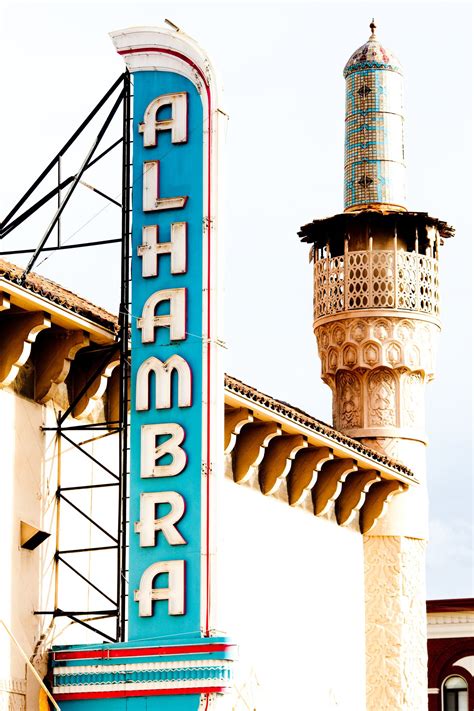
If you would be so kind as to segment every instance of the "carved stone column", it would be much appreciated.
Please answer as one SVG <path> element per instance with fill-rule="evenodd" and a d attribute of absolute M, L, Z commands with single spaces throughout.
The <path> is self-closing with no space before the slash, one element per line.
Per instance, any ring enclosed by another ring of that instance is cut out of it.
<path fill-rule="evenodd" d="M 367 711 L 417 711 L 427 707 L 425 598 L 425 553 L 428 525 L 425 455 L 426 438 L 424 431 L 424 386 L 434 375 L 433 355 L 439 330 L 438 324 L 423 319 L 392 316 L 377 317 L 373 312 L 365 318 L 346 318 L 318 325 L 315 330 L 323 367 L 323 379 L 333 388 L 334 426 L 370 447 L 409 466 L 415 472 L 419 484 L 392 499 L 385 515 L 364 538 L 366 603 Z"/>
<path fill-rule="evenodd" d="M 366 594 L 366 632 L 367 692 L 366 709 L 372 711 L 391 711 L 397 709 L 405 711 L 418 711 L 427 707 L 427 686 L 426 679 L 427 661 L 425 600 L 426 596 L 424 569 L 426 541 L 400 536 L 366 536 L 364 541 Z"/>
<path fill-rule="evenodd" d="M 439 248 L 443 238 L 454 233 L 447 225 L 422 213 L 388 212 L 366 209 L 352 214 L 345 213 L 314 222 L 301 228 L 300 237 L 313 244 L 314 272 L 314 329 L 322 366 L 322 378 L 331 388 L 333 395 L 333 422 L 337 429 L 410 468 L 418 482 L 391 498 L 385 514 L 364 537 L 365 559 L 367 678 L 367 711 L 421 711 L 427 707 L 425 549 L 428 536 L 428 507 L 425 454 L 426 445 L 424 387 L 434 376 L 434 355 L 439 334 L 438 264 Z"/>

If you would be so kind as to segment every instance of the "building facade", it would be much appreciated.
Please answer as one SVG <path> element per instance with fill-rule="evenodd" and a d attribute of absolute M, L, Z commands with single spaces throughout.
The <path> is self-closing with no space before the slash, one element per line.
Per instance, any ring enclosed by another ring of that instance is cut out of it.
<path fill-rule="evenodd" d="M 438 308 L 438 263 L 440 246 L 454 231 L 442 221 L 405 208 L 401 63 L 377 41 L 373 22 L 369 40 L 351 56 L 346 66 L 345 212 L 301 227 L 299 238 L 311 244 L 314 270 L 314 327 L 325 381 L 333 392 L 333 427 L 219 370 L 219 262 L 213 251 L 217 236 L 216 163 L 218 101 L 212 67 L 202 49 L 181 32 L 138 27 L 111 34 L 133 77 L 132 306 L 131 388 L 124 394 L 118 318 L 38 275 L 0 261 L 1 414 L 6 447 L 0 521 L 7 583 L 2 589 L 1 708 L 34 709 L 47 698 L 65 710 L 86 706 L 90 709 L 279 709 L 414 710 L 427 708 L 427 675 L 424 565 L 427 534 L 427 481 L 425 468 L 424 387 L 434 375 L 433 353 L 440 328 Z M 130 398 L 130 458 L 121 459 L 120 403 Z M 123 512 L 119 492 L 124 486 L 131 503 Z M 119 546 L 127 524 L 126 546 Z"/>
<path fill-rule="evenodd" d="M 427 605 L 428 635 L 428 677 L 429 711 L 470 711 L 474 702 L 474 599 L 466 599 L 428 600 Z"/>

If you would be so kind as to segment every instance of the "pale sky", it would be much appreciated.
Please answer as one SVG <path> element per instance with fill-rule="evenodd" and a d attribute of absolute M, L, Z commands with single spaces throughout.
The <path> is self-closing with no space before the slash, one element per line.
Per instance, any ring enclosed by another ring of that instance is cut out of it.
<path fill-rule="evenodd" d="M 422 2 L 281 3 L 119 2 L 112 1 L 2 2 L 0 17 L 0 50 L 3 88 L 0 121 L 0 210 L 2 218 L 123 70 L 123 60 L 116 55 L 107 32 L 133 25 L 161 25 L 166 16 L 204 46 L 212 60 L 225 88 L 221 105 L 230 117 L 226 128 L 220 237 L 225 251 L 226 370 L 234 376 L 331 423 L 330 392 L 320 379 L 320 368 L 312 326 L 312 270 L 308 262 L 308 247 L 300 245 L 296 233 L 302 224 L 343 210 L 344 65 L 351 53 L 368 39 L 370 19 L 375 16 L 378 38 L 400 58 L 405 74 L 405 130 L 409 209 L 428 212 L 456 227 L 456 237 L 445 245 L 441 254 L 441 296 L 443 327 L 435 382 L 428 386 L 428 461 L 431 539 L 428 557 L 428 597 L 472 597 L 472 435 L 471 164 L 472 26 L 470 4 Z M 71 251 L 51 256 L 36 270 L 116 313 L 119 305 L 119 266 L 117 246 Z M 119 211 L 82 187 L 62 225 L 62 238 L 73 242 L 119 237 Z M 25 228 L 2 241 L 2 250 L 36 246 L 51 214 L 45 209 Z M 120 154 L 106 166 L 89 171 L 84 179 L 115 197 L 120 192 Z M 91 132 L 62 171 L 76 170 L 94 136 Z M 26 264 L 26 257 L 8 257 L 12 261 Z"/>

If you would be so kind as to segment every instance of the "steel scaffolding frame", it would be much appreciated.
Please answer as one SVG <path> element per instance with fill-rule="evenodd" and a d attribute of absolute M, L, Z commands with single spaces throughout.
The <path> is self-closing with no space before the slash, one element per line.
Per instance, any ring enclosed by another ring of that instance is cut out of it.
<path fill-rule="evenodd" d="M 61 441 L 65 441 L 91 460 L 113 480 L 106 483 L 62 487 L 59 480 L 56 495 L 58 524 L 60 508 L 63 503 L 70 507 L 111 540 L 111 545 L 60 549 L 58 532 L 55 556 L 56 570 L 56 590 L 54 610 L 36 610 L 34 615 L 51 615 L 55 617 L 66 617 L 112 642 L 124 641 L 126 624 L 127 571 L 127 482 L 129 463 L 130 297 L 130 264 L 131 122 L 131 75 L 126 70 L 113 84 L 0 224 L 0 239 L 4 238 L 53 198 L 57 197 L 56 211 L 36 248 L 4 251 L 2 255 L 31 253 L 31 258 L 18 280 L 22 285 L 42 252 L 60 251 L 64 249 L 87 248 L 114 243 L 121 243 L 121 285 L 118 332 L 114 344 L 102 346 L 94 345 L 94 351 L 103 354 L 100 364 L 91 374 L 64 412 L 58 413 L 56 426 L 42 428 L 56 433 L 58 465 L 60 471 L 62 454 Z M 61 245 L 61 216 L 85 172 L 122 144 L 122 170 L 121 203 L 93 186 L 88 186 L 101 197 L 121 208 L 121 238 L 70 245 Z M 111 356 L 118 353 L 120 357 L 119 369 L 120 373 L 119 420 L 69 426 L 65 424 L 77 404 L 110 360 Z M 69 569 L 103 597 L 111 606 L 101 610 L 64 610 L 58 607 L 58 570 L 60 564 Z M 98 489 L 112 486 L 117 491 L 118 513 L 116 530 L 111 533 L 74 503 L 66 492 Z M 77 553 L 93 553 L 104 550 L 116 550 L 116 592 L 115 599 L 79 571 L 65 556 Z M 65 433 L 75 431 L 118 433 L 119 465 L 117 474 L 89 452 Z M 61 161 L 68 150 L 113 96 L 113 103 L 77 173 L 63 179 L 61 173 Z M 122 135 L 99 154 L 95 154 L 111 123 L 122 107 Z M 18 215 L 16 215 L 55 167 L 57 174 L 57 185 Z M 116 618 L 115 636 L 107 634 L 90 622 L 111 617 Z M 46 247 L 47 242 L 56 227 L 57 245 Z M 67 193 L 62 197 L 62 191 L 67 188 Z"/>

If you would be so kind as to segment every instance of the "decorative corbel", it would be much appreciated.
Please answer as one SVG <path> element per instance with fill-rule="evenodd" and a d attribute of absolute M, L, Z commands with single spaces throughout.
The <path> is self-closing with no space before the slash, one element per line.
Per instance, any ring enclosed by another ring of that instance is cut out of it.
<path fill-rule="evenodd" d="M 89 345 L 89 335 L 84 331 L 71 331 L 59 329 L 48 333 L 38 341 L 36 348 L 36 359 L 35 364 L 36 372 L 35 399 L 43 404 L 52 399 L 57 385 L 64 382 L 70 370 L 71 363 L 79 350 Z"/>
<path fill-rule="evenodd" d="M 226 407 L 225 410 L 224 435 L 224 454 L 230 454 L 234 448 L 237 440 L 237 436 L 240 432 L 243 426 L 248 423 L 253 422 L 254 419 L 253 414 L 248 408 L 230 408 Z"/>
<path fill-rule="evenodd" d="M 7 292 L 0 291 L 0 311 L 2 311 L 10 309 L 11 302 L 10 301 L 10 294 L 6 293 Z"/>
<path fill-rule="evenodd" d="M 281 427 L 275 423 L 253 422 L 242 427 L 232 454 L 234 480 L 238 483 L 243 483 L 249 480 L 264 457 L 266 447 L 273 438 L 281 435 Z"/>
<path fill-rule="evenodd" d="M 375 525 L 377 521 L 384 513 L 387 505 L 393 496 L 407 488 L 407 485 L 395 480 L 383 480 L 372 485 L 366 496 L 365 501 L 360 511 L 359 518 L 359 525 L 361 533 L 368 533 Z"/>
<path fill-rule="evenodd" d="M 306 449 L 298 451 L 293 461 L 287 480 L 288 492 L 288 498 L 290 506 L 302 505 L 307 498 L 317 479 L 318 474 L 323 464 L 333 459 L 333 451 L 328 447 L 315 447 L 311 446 Z"/>
<path fill-rule="evenodd" d="M 39 332 L 51 326 L 51 320 L 49 314 L 41 312 L 28 312 L 9 314 L 7 318 L 3 319 L 1 325 L 3 346 L 0 352 L 0 384 L 5 386 L 11 384 L 18 374 L 20 367 L 24 365 L 30 356 L 32 345 Z"/>
<path fill-rule="evenodd" d="M 302 435 L 283 435 L 274 439 L 269 443 L 259 468 L 259 477 L 260 487 L 263 494 L 268 495 L 275 494 L 278 490 L 289 472 L 294 458 L 299 451 L 308 447 L 308 443 Z"/>
<path fill-rule="evenodd" d="M 312 490 L 312 496 L 315 515 L 324 515 L 329 509 L 330 503 L 338 497 L 344 482 L 350 473 L 357 471 L 357 464 L 356 460 L 343 458 L 344 459 L 334 459 L 325 463 L 321 469 L 316 482 Z"/>
<path fill-rule="evenodd" d="M 349 475 L 343 485 L 342 490 L 335 504 L 335 509 L 337 521 L 339 525 L 348 525 L 353 519 L 364 503 L 367 494 L 371 486 L 380 480 L 380 474 L 375 470 L 359 470 Z"/>
<path fill-rule="evenodd" d="M 73 380 L 73 397 L 76 397 L 87 384 L 87 389 L 75 404 L 72 413 L 74 418 L 86 418 L 91 414 L 96 404 L 101 398 L 105 392 L 110 377 L 113 371 L 120 363 L 120 355 L 118 349 L 111 352 L 109 358 L 105 364 L 100 367 L 104 360 L 104 353 L 99 351 L 92 353 L 85 353 L 81 354 L 76 358 L 72 372 Z"/>

